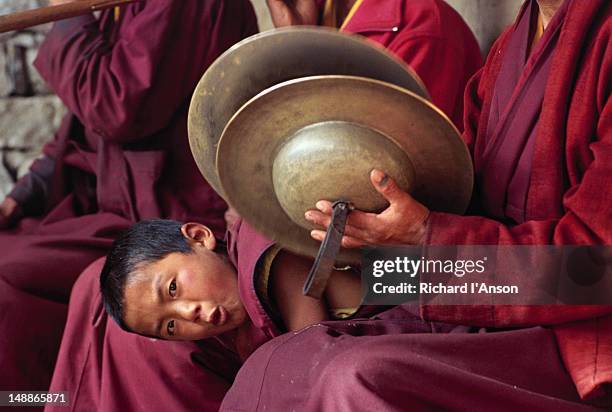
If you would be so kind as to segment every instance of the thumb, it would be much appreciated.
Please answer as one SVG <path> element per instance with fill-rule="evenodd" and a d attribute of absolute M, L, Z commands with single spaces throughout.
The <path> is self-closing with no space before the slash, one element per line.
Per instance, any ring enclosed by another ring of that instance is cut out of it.
<path fill-rule="evenodd" d="M 377 169 L 373 169 L 371 172 L 370 177 L 372 183 L 376 190 L 391 204 L 398 203 L 396 202 L 406 199 L 407 193 L 402 190 L 392 178 L 383 172 Z"/>

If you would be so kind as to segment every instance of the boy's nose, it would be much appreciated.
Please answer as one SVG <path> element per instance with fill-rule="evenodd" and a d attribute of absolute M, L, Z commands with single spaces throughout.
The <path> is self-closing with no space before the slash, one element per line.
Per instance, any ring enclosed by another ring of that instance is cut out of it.
<path fill-rule="evenodd" d="M 201 305 L 197 302 L 184 302 L 181 303 L 178 311 L 181 318 L 188 321 L 193 322 L 197 322 L 201 315 Z"/>

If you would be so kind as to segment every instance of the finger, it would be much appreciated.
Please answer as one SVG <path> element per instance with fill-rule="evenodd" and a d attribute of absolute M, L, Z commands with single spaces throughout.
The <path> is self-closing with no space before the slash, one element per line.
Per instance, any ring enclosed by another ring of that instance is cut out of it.
<path fill-rule="evenodd" d="M 347 225 L 364 230 L 377 230 L 380 223 L 377 214 L 373 213 L 365 212 L 357 210 L 353 210 L 349 215 Z"/>
<path fill-rule="evenodd" d="M 321 242 L 323 241 L 326 235 L 326 232 L 321 230 L 312 230 L 310 233 L 311 237 L 315 240 Z"/>
<path fill-rule="evenodd" d="M 315 210 L 310 210 L 305 213 L 305 219 L 317 225 L 327 228 L 329 225 L 331 221 L 331 217 L 322 213 L 322 212 Z"/>
<path fill-rule="evenodd" d="M 344 236 L 342 240 L 342 247 L 347 248 L 359 248 L 368 245 L 368 243 L 350 236 Z"/>
<path fill-rule="evenodd" d="M 349 215 L 349 219 L 345 227 L 344 232 L 347 235 L 367 241 L 372 241 L 375 237 L 373 232 L 376 228 L 376 215 L 358 211 L 354 211 Z M 311 222 L 327 229 L 331 222 L 331 217 L 319 211 L 313 210 L 305 212 L 305 218 Z M 354 226 L 355 221 L 363 223 L 363 226 Z"/>
<path fill-rule="evenodd" d="M 361 240 L 368 243 L 374 243 L 374 237 L 370 235 L 367 231 L 347 225 L 344 230 L 344 235 L 356 238 L 356 239 Z M 317 240 L 321 240 L 325 237 L 327 232 L 319 229 L 311 230 L 311 236 Z M 325 225 L 325 226 L 329 226 L 329 220 Z"/>
<path fill-rule="evenodd" d="M 351 236 L 343 236 L 341 243 L 342 247 L 347 248 L 357 248 L 365 246 L 369 244 L 369 243 Z M 311 233 L 311 237 L 315 240 L 321 242 L 325 239 L 326 231 L 314 230 Z"/>
<path fill-rule="evenodd" d="M 377 229 L 380 222 L 378 220 L 377 215 L 373 213 L 369 213 L 357 210 L 353 210 L 348 216 L 347 227 L 353 227 L 353 230 L 360 230 L 365 231 Z M 320 201 L 316 203 L 319 210 L 310 210 L 305 213 L 305 218 L 311 222 L 327 228 L 331 221 L 331 216 L 332 212 L 331 203 L 327 201 Z"/>
<path fill-rule="evenodd" d="M 328 215 L 332 215 L 333 211 L 333 208 L 332 203 L 326 200 L 321 200 L 316 203 L 316 208 L 322 212 Z"/>
<path fill-rule="evenodd" d="M 354 238 L 360 241 L 367 243 L 375 243 L 375 238 L 374 234 L 366 230 L 361 229 L 347 224 L 344 231 L 344 235 L 348 237 Z"/>
<path fill-rule="evenodd" d="M 370 178 L 373 185 L 378 192 L 391 204 L 399 202 L 406 199 L 407 193 L 402 190 L 397 184 L 394 179 L 389 176 L 383 172 L 377 169 L 373 169 L 370 174 Z"/>
<path fill-rule="evenodd" d="M 346 226 L 344 232 L 344 236 L 349 237 L 357 241 L 364 243 L 372 244 L 376 243 L 373 236 L 372 236 L 367 232 L 357 228 L 350 226 Z M 315 240 L 322 241 L 325 237 L 327 235 L 327 231 L 317 229 L 311 230 L 311 235 Z"/>
<path fill-rule="evenodd" d="M 267 5 L 273 22 L 276 27 L 280 27 L 293 25 L 295 23 L 293 14 L 294 10 L 293 9 L 294 7 L 293 2 L 289 2 L 286 0 L 268 0 Z"/>
<path fill-rule="evenodd" d="M 286 2 L 286 0 L 267 0 L 267 5 L 270 7 L 287 7 Z"/>

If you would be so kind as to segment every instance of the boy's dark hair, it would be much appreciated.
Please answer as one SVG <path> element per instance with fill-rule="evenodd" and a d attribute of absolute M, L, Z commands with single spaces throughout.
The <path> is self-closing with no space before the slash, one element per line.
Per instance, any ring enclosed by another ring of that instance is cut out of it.
<path fill-rule="evenodd" d="M 106 311 L 123 330 L 130 331 L 123 319 L 124 294 L 126 285 L 129 279 L 140 266 L 158 261 L 175 252 L 187 254 L 192 252 L 191 245 L 181 232 L 182 224 L 176 220 L 155 220 L 141 221 L 128 229 L 114 242 L 108 255 L 100 276 L 100 286 Z"/>

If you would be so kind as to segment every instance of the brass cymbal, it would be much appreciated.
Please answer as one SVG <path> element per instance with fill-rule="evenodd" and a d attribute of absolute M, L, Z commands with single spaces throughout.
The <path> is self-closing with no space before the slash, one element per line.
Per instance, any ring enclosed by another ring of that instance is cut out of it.
<path fill-rule="evenodd" d="M 456 128 L 442 112 L 422 97 L 400 87 L 377 80 L 350 76 L 312 76 L 288 81 L 265 90 L 245 104 L 229 121 L 219 142 L 216 161 L 220 183 L 228 201 L 255 229 L 293 252 L 308 256 L 315 256 L 320 244 L 309 237 L 310 224 L 302 215 L 320 199 L 350 201 L 357 209 L 376 212 L 383 210 L 388 203 L 372 188 L 368 172 L 377 167 L 399 182 L 401 187 L 432 210 L 463 214 L 472 194 L 473 172 L 470 155 Z M 338 257 L 340 262 L 353 263 L 359 262 L 359 253 L 343 250 Z"/>
<path fill-rule="evenodd" d="M 202 174 L 215 190 L 224 197 L 217 178 L 215 160 L 217 144 L 226 124 L 237 110 L 250 99 L 262 91 L 281 82 L 306 76 L 321 75 L 351 75 L 373 78 L 401 86 L 423 97 L 428 98 L 426 89 L 420 79 L 407 65 L 380 46 L 357 35 L 350 35 L 327 28 L 302 26 L 272 30 L 252 36 L 236 44 L 217 59 L 204 74 L 193 95 L 190 108 L 188 126 L 190 144 L 193 155 Z"/>

